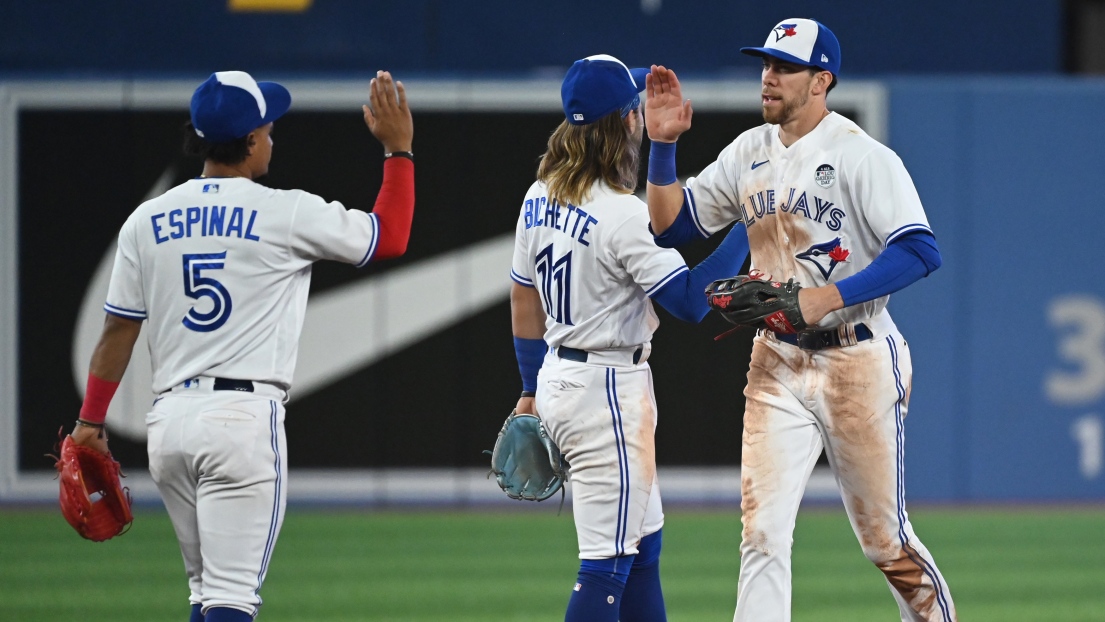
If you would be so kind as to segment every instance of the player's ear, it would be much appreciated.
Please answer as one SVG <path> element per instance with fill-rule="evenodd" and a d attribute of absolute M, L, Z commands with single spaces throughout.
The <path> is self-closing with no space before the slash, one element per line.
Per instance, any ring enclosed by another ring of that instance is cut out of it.
<path fill-rule="evenodd" d="M 253 153 L 257 143 L 257 129 L 248 134 L 246 138 L 247 148 L 247 157 L 253 155 Z"/>

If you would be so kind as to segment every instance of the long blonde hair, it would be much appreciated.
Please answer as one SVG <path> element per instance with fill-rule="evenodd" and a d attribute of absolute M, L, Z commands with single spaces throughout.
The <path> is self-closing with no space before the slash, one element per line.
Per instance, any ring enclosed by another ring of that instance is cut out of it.
<path fill-rule="evenodd" d="M 541 159 L 536 178 L 546 184 L 550 199 L 563 204 L 581 205 L 590 200 L 589 189 L 600 178 L 616 191 L 627 194 L 632 193 L 637 186 L 640 155 L 640 140 L 633 140 L 619 112 L 615 111 L 594 123 L 580 126 L 563 121 L 550 137 L 547 150 Z"/>

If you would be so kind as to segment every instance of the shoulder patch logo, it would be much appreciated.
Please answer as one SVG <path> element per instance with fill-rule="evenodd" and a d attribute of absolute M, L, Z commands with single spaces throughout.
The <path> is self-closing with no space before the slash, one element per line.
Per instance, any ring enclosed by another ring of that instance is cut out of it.
<path fill-rule="evenodd" d="M 807 250 L 796 255 L 796 258 L 813 263 L 819 270 L 827 281 L 838 263 L 846 262 L 851 252 L 841 246 L 841 238 L 837 237 L 828 242 L 813 245 Z"/>
<path fill-rule="evenodd" d="M 815 182 L 823 188 L 829 188 L 835 183 L 836 175 L 835 170 L 830 164 L 822 164 L 816 169 L 815 176 Z"/>

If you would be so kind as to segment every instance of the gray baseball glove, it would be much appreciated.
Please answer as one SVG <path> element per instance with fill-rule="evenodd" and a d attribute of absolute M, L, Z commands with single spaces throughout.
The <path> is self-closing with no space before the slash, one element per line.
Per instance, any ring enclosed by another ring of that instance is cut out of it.
<path fill-rule="evenodd" d="M 504 423 L 497 437 L 493 450 L 483 452 L 491 455 L 491 474 L 496 475 L 496 482 L 509 497 L 520 500 L 543 501 L 559 491 L 563 492 L 562 486 L 567 478 L 566 464 L 560 450 L 546 432 L 538 416 L 531 414 L 519 414 L 513 411 Z"/>

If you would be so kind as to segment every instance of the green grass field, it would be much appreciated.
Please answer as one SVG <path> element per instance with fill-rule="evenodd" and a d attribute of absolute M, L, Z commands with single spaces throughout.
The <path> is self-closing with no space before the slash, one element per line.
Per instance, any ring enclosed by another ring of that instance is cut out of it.
<path fill-rule="evenodd" d="M 577 567 L 571 514 L 555 516 L 555 505 L 542 504 L 531 511 L 454 513 L 329 511 L 291 508 L 264 587 L 263 622 L 561 620 Z M 951 587 L 962 620 L 974 622 L 1105 621 L 1105 507 L 1069 509 L 913 509 L 913 526 L 934 554 Z M 99 622 L 186 622 L 188 609 L 183 567 L 167 515 L 156 511 L 140 512 L 130 533 L 101 545 L 81 540 L 54 510 L 0 509 L 0 621 Z M 797 527 L 794 560 L 794 621 L 897 621 L 897 609 L 879 572 L 863 558 L 842 509 L 803 509 Z M 740 523 L 736 511 L 673 511 L 668 513 L 662 567 L 669 619 L 674 621 L 731 620 L 735 597 Z"/>

